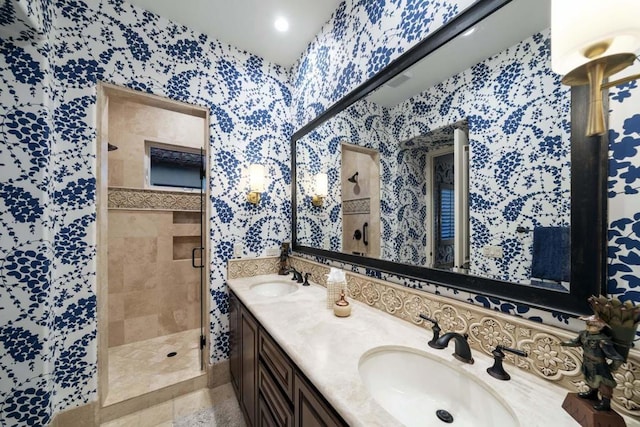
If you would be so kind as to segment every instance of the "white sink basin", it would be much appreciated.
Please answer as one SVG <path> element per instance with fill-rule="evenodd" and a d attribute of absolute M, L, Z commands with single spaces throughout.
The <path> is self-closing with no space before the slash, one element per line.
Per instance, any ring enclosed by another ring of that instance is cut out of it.
<path fill-rule="evenodd" d="M 299 288 L 297 284 L 291 282 L 283 281 L 270 281 L 266 282 L 257 284 L 251 286 L 250 290 L 254 293 L 261 296 L 272 297 L 282 296 L 296 291 Z"/>
<path fill-rule="evenodd" d="M 407 426 L 442 426 L 503 427 L 520 426 L 514 413 L 502 399 L 480 381 L 463 371 L 453 364 L 436 358 L 425 352 L 405 347 L 379 347 L 369 351 L 362 356 L 359 363 L 359 373 L 367 389 L 378 403 L 399 421 Z M 453 423 L 444 423 L 435 413 L 440 410 L 446 410 L 453 418 Z M 487 373 L 487 381 L 493 380 Z"/>

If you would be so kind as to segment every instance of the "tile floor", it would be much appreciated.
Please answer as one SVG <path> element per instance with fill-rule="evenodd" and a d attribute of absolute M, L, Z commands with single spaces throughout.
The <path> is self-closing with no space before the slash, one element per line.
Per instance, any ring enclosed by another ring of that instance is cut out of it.
<path fill-rule="evenodd" d="M 104 406 L 109 405 L 192 378 L 201 375 L 200 364 L 199 337 L 200 333 L 199 328 L 134 343 L 109 348 L 108 370 L 109 380 L 108 394 Z M 166 357 L 169 352 L 178 352 L 174 357 Z"/>
<path fill-rule="evenodd" d="M 100 425 L 102 427 L 189 427 L 196 426 L 219 427 L 245 427 L 244 419 L 231 384 L 228 383 L 213 389 L 204 389 L 178 397 L 163 403 Z"/>

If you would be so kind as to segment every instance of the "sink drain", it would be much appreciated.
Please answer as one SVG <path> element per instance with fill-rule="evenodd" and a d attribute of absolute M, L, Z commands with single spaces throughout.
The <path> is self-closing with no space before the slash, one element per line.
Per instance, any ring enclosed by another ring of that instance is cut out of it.
<path fill-rule="evenodd" d="M 177 352 L 173 351 L 175 352 L 171 352 L 167 354 L 167 357 L 173 357 L 177 355 Z"/>
<path fill-rule="evenodd" d="M 453 416 L 447 411 L 441 409 L 436 411 L 436 416 L 442 421 L 446 423 L 452 423 L 454 420 Z"/>

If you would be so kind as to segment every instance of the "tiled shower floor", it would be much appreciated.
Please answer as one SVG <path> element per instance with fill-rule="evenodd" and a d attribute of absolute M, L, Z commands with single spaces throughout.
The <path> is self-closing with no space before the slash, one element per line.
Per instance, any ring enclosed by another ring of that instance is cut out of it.
<path fill-rule="evenodd" d="M 199 340 L 200 330 L 194 329 L 186 331 L 142 341 L 109 348 L 108 367 L 109 386 L 105 406 L 115 403 L 201 375 L 200 364 Z M 178 352 L 174 357 L 166 357 L 171 352 Z"/>

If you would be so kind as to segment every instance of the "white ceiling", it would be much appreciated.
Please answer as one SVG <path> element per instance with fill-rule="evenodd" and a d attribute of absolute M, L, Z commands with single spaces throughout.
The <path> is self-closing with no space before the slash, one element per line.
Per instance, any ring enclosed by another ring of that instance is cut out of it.
<path fill-rule="evenodd" d="M 197 31 L 207 34 L 218 40 L 262 57 L 269 61 L 289 68 L 298 60 L 303 52 L 340 4 L 341 0 L 165 0 L 125 0 L 130 3 L 155 13 Z M 280 14 L 289 20 L 289 31 L 282 33 L 274 29 L 274 21 Z"/>

